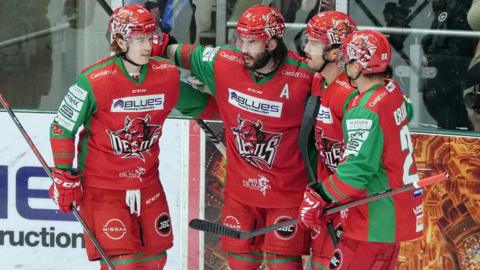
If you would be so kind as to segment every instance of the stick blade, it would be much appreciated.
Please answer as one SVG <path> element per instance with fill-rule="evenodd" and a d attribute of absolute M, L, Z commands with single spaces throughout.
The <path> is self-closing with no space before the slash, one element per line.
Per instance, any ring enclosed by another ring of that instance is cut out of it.
<path fill-rule="evenodd" d="M 228 227 L 224 225 L 212 222 L 206 220 L 196 219 L 192 219 L 189 223 L 189 227 L 196 230 L 203 231 L 209 233 L 220 235 L 237 239 L 240 239 L 241 235 L 241 232 L 237 230 Z"/>

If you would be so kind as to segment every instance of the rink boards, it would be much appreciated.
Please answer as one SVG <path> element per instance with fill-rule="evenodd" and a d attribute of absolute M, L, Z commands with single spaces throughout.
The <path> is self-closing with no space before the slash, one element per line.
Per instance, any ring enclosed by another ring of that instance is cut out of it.
<path fill-rule="evenodd" d="M 403 244 L 396 269 L 420 270 L 425 269 L 480 269 L 480 156 L 480 138 L 421 133 L 412 135 L 417 166 L 422 169 L 421 178 L 443 171 L 449 171 L 451 181 L 425 189 L 424 225 L 426 235 L 422 238 Z M 71 216 L 60 215 L 46 193 L 50 182 L 19 132 L 5 112 L 0 112 L 1 131 L 0 136 L 0 249 L 1 269 L 40 269 L 44 270 L 83 269 L 89 270 L 98 269 L 98 264 L 87 262 L 82 244 L 81 227 Z M 225 170 L 224 158 L 204 136 L 194 121 L 168 119 L 165 124 L 161 140 L 160 173 L 170 207 L 174 237 L 174 246 L 168 253 L 167 270 L 179 269 L 192 270 L 227 269 L 225 254 L 218 245 L 218 236 L 200 234 L 188 228 L 188 220 L 198 217 L 220 222 Z M 16 113 L 18 117 L 48 163 L 52 165 L 52 160 L 48 136 L 48 130 L 53 114 Z M 220 123 L 210 123 L 211 128 L 223 138 Z"/>
<path fill-rule="evenodd" d="M 66 269 L 99 269 L 98 263 L 90 263 L 86 259 L 81 225 L 75 221 L 73 216 L 60 214 L 48 196 L 48 189 L 50 182 L 39 163 L 6 112 L 0 112 L 1 129 L 0 136 L 0 257 L 2 270 L 19 269 L 59 270 Z M 160 173 L 170 207 L 175 246 L 168 252 L 168 261 L 166 269 L 198 269 L 199 261 L 199 235 L 195 232 L 189 232 L 187 223 L 189 216 L 199 217 L 199 192 L 200 170 L 190 170 L 188 164 L 192 162 L 200 163 L 200 134 L 198 128 L 190 131 L 191 121 L 170 119 L 165 122 L 161 142 Z M 53 164 L 49 141 L 49 127 L 54 115 L 50 114 L 16 113 L 18 118 L 49 165 Z M 194 183 L 189 185 L 190 178 Z M 189 244 L 192 248 L 186 248 Z"/>

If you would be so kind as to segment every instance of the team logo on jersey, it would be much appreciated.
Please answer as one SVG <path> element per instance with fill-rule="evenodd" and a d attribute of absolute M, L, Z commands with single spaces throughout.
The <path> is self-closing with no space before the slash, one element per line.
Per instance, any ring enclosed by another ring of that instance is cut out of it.
<path fill-rule="evenodd" d="M 335 172 L 338 164 L 341 160 L 343 156 L 344 151 L 343 142 L 339 140 L 332 139 L 324 136 L 324 131 L 321 127 L 317 127 L 317 132 L 315 133 L 316 139 L 316 146 L 319 152 L 319 156 L 322 163 L 326 165 L 327 169 L 332 173 Z"/>
<path fill-rule="evenodd" d="M 260 174 L 258 179 L 252 178 L 244 179 L 242 183 L 244 187 L 254 190 L 260 191 L 264 197 L 265 195 L 266 197 L 267 190 L 271 189 L 270 180 L 264 176 Z"/>
<path fill-rule="evenodd" d="M 165 237 L 170 235 L 171 233 L 171 223 L 170 218 L 168 213 L 164 212 L 157 217 L 155 223 L 155 227 L 156 231 L 160 236 Z"/>
<path fill-rule="evenodd" d="M 282 108 L 284 103 L 263 99 L 245 94 L 230 88 L 229 93 L 228 103 L 236 107 L 248 112 L 261 115 L 279 118 L 281 117 Z"/>
<path fill-rule="evenodd" d="M 151 148 L 159 139 L 161 135 L 161 125 L 153 125 L 149 124 L 151 117 L 148 115 L 143 118 L 139 117 L 131 119 L 127 116 L 124 123 L 124 128 L 116 131 L 106 131 L 110 138 L 112 147 L 116 155 L 123 155 L 122 158 L 138 158 L 145 162 L 144 153 L 149 153 Z"/>
<path fill-rule="evenodd" d="M 275 230 L 274 232 L 275 236 L 283 240 L 289 240 L 293 238 L 296 234 L 297 230 L 297 226 L 295 225 L 291 225 Z M 276 219 L 274 223 L 275 224 L 292 219 L 292 217 L 286 216 L 281 216 Z"/>
<path fill-rule="evenodd" d="M 241 118 L 239 114 L 237 117 L 238 125 L 239 126 L 231 128 L 232 132 L 234 135 L 238 152 L 241 157 L 252 165 L 260 169 L 262 165 L 271 168 L 279 145 L 282 137 L 281 133 L 268 132 L 263 130 L 263 125 L 261 121 L 254 122 Z"/>

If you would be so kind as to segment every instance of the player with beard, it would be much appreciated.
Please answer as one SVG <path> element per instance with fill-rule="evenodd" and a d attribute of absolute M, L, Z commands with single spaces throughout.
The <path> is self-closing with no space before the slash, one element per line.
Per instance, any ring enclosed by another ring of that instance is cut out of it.
<path fill-rule="evenodd" d="M 318 154 L 317 163 L 312 166 L 317 168 L 317 176 L 319 180 L 326 179 L 330 175 L 334 173 L 344 151 L 344 141 L 342 129 L 342 120 L 349 96 L 353 93 L 354 89 L 344 71 L 341 49 L 342 41 L 352 32 L 356 30 L 356 24 L 347 14 L 337 11 L 330 11 L 317 14 L 307 23 L 304 50 L 306 54 L 308 66 L 317 71 L 312 88 L 312 94 L 319 96 L 320 103 L 314 126 L 315 143 Z M 313 269 L 327 269 L 334 246 L 331 238 L 326 227 L 312 227 L 312 235 L 311 264 Z M 341 233 L 340 215 L 332 215 L 331 220 L 333 226 L 336 230 L 336 239 Z M 319 182 L 310 183 L 309 188 L 314 188 Z"/>
<path fill-rule="evenodd" d="M 300 212 L 301 222 L 311 228 L 324 226 L 330 217 L 323 215 L 324 209 L 334 204 L 365 197 L 390 189 L 397 189 L 418 180 L 418 176 L 413 156 L 413 145 L 407 125 L 412 116 L 412 105 L 404 95 L 397 82 L 388 78 L 388 67 L 391 57 L 391 48 L 387 38 L 377 31 L 365 30 L 351 33 L 342 44 L 342 52 L 346 65 L 346 74 L 358 91 L 349 102 L 342 120 L 345 143 L 345 153 L 335 172 L 329 176 L 314 188 L 307 188 Z M 423 194 L 421 189 L 402 193 L 348 209 L 344 222 L 345 231 L 332 254 L 328 269 L 340 269 L 344 270 L 363 269 L 394 270 L 396 263 L 401 241 L 407 241 L 423 236 Z"/>
<path fill-rule="evenodd" d="M 173 246 L 173 239 L 168 206 L 159 177 L 159 142 L 162 132 L 162 125 L 179 98 L 179 68 L 167 60 L 160 58 L 150 58 L 156 22 L 151 13 L 141 6 L 135 4 L 116 9 L 110 18 L 111 48 L 115 55 L 104 59 L 83 70 L 66 95 L 52 124 L 50 134 L 55 166 L 53 173 L 55 181 L 50 188 L 49 194 L 63 213 L 70 213 L 72 202 L 79 204 L 79 212 L 114 265 L 117 270 L 163 270 L 167 256 L 166 251 Z M 87 237 L 86 248 L 89 260 L 100 260 L 100 255 Z M 80 175 L 70 172 L 76 153 Z M 80 134 L 77 154 L 75 148 L 75 139 L 77 131 L 83 125 L 83 130 Z M 108 269 L 107 265 L 101 260 L 101 269 Z"/>
<path fill-rule="evenodd" d="M 252 230 L 297 217 L 298 211 L 308 179 L 303 160 L 297 142 L 305 104 L 309 93 L 314 73 L 295 53 L 288 51 L 282 40 L 285 26 L 283 17 L 277 9 L 261 5 L 255 5 L 246 10 L 238 21 L 236 31 L 238 38 L 235 46 L 208 47 L 187 45 L 169 46 L 168 51 L 178 64 L 191 70 L 193 75 L 206 84 L 217 104 L 225 127 L 227 154 L 226 177 L 222 220 L 225 225 L 242 230 Z M 301 255 L 308 254 L 310 233 L 297 226 L 287 228 L 250 239 L 241 240 L 229 238 L 221 238 L 222 248 L 228 252 L 228 262 L 232 270 L 259 269 L 264 258 L 269 269 L 286 270 L 297 270 L 302 269 Z M 191 98 L 190 106 L 204 107 L 207 101 L 206 95 L 204 98 Z M 196 117 L 190 107 L 189 114 Z"/>

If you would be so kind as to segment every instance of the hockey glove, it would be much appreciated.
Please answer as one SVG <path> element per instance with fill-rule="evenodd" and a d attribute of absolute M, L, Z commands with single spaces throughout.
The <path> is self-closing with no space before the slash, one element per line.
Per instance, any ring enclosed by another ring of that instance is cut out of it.
<path fill-rule="evenodd" d="M 52 171 L 54 179 L 54 183 L 50 186 L 49 191 L 49 195 L 52 199 L 57 205 L 59 209 L 62 213 L 66 214 L 71 212 L 71 206 L 74 201 L 78 203 L 81 201 L 83 194 L 81 183 L 81 175 L 72 175 L 70 172 L 55 168 Z"/>
<path fill-rule="evenodd" d="M 299 224 L 304 227 L 311 229 L 323 227 L 327 221 L 327 217 L 323 215 L 324 213 L 324 209 L 329 205 L 313 188 L 307 187 L 304 194 L 304 198 L 300 206 L 299 211 Z"/>

